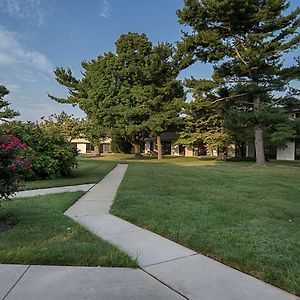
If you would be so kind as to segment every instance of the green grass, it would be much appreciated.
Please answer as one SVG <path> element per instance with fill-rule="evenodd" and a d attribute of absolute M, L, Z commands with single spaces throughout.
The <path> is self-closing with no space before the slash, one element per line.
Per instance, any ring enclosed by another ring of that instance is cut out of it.
<path fill-rule="evenodd" d="M 117 197 L 112 209 L 112 213 L 133 223 L 157 233 L 242 271 L 250 274 L 293 293 L 300 294 L 300 162 L 270 162 L 267 167 L 253 167 L 253 163 L 203 161 L 191 158 L 171 158 L 161 163 L 143 160 L 136 163 L 130 163 L 129 168 L 118 192 Z"/>
<path fill-rule="evenodd" d="M 56 187 L 81 184 L 94 183 L 98 182 L 110 171 L 111 171 L 116 164 L 114 161 L 103 160 L 103 158 L 96 158 L 93 157 L 89 158 L 78 158 L 78 168 L 73 172 L 72 176 L 65 178 L 52 179 L 46 180 L 26 181 L 24 186 L 20 189 L 24 190 L 28 190 L 35 189 Z"/>
<path fill-rule="evenodd" d="M 20 199 L 2 203 L 2 208 L 0 208 L 0 220 L 8 217 L 16 223 L 16 226 L 9 230 L 0 232 L 0 263 L 15 264 L 65 265 L 80 266 L 100 266 L 137 267 L 137 263 L 120 250 L 97 237 L 75 222 L 63 215 L 63 212 L 77 200 L 84 193 L 80 192 L 75 192 Z"/>

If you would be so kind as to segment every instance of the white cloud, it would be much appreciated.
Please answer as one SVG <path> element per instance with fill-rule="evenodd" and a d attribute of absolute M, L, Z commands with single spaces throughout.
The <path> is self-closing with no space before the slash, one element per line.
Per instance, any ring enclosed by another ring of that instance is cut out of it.
<path fill-rule="evenodd" d="M 42 54 L 36 51 L 30 51 L 24 48 L 20 43 L 13 32 L 8 31 L 3 27 L 0 26 L 0 66 L 7 66 L 11 65 L 15 66 L 20 65 L 24 65 L 32 67 L 46 73 L 52 73 L 54 68 L 45 55 Z"/>
<path fill-rule="evenodd" d="M 111 2 L 110 4 L 109 0 L 101 0 L 100 9 L 100 16 L 106 18 L 110 17 L 112 11 L 111 6 Z"/>
<path fill-rule="evenodd" d="M 8 14 L 13 17 L 20 19 L 24 19 L 32 21 L 39 26 L 44 25 L 45 21 L 47 15 L 51 14 L 53 10 L 53 0 L 46 0 L 48 1 L 40 0 L 0 0 L 0 8 L 4 13 Z"/>

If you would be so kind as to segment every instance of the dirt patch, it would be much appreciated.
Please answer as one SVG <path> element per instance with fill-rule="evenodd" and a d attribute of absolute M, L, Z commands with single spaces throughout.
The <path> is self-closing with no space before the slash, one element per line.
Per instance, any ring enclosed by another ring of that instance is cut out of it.
<path fill-rule="evenodd" d="M 0 233 L 4 232 L 11 229 L 16 225 L 12 218 L 10 217 L 6 217 L 2 219 L 0 219 Z"/>

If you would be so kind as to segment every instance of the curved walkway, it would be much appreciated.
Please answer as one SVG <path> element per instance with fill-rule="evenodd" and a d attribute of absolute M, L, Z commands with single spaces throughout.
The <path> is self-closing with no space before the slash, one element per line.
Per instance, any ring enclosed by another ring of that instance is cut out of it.
<path fill-rule="evenodd" d="M 93 187 L 81 198 L 64 213 L 66 215 L 83 225 L 102 238 L 121 248 L 139 262 L 141 269 L 137 270 L 110 268 L 60 267 L 36 266 L 14 266 L 4 265 L 0 266 L 0 298 L 7 299 L 102 299 L 108 300 L 147 299 L 175 300 L 179 299 L 216 300 L 294 300 L 299 298 L 250 276 L 222 264 L 175 243 L 154 233 L 150 232 L 109 214 L 109 209 L 112 204 L 119 186 L 127 169 L 127 165 L 120 164 L 109 173 L 104 179 Z"/>

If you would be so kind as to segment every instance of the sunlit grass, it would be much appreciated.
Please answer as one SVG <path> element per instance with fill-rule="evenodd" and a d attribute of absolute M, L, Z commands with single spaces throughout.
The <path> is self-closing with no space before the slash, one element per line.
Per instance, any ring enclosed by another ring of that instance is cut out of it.
<path fill-rule="evenodd" d="M 179 243 L 197 251 L 294 293 L 300 294 L 300 162 L 274 162 L 268 163 L 267 167 L 254 167 L 253 163 L 236 162 L 202 161 L 196 158 L 165 159 L 162 163 L 145 162 L 144 164 L 130 162 L 129 168 L 118 192 L 117 197 L 112 209 L 112 213 L 145 228 L 167 237 Z"/>
<path fill-rule="evenodd" d="M 80 192 L 75 192 L 20 199 L 4 202 L 0 211 L 0 220 L 4 220 L 8 217 L 15 222 L 15 227 L 6 231 L 0 232 L 0 263 L 7 264 L 28 264 L 51 265 L 95 266 L 133 267 L 137 267 L 137 263 L 120 250 L 91 233 L 83 227 L 64 215 L 63 212 L 79 198 L 84 193 Z"/>

